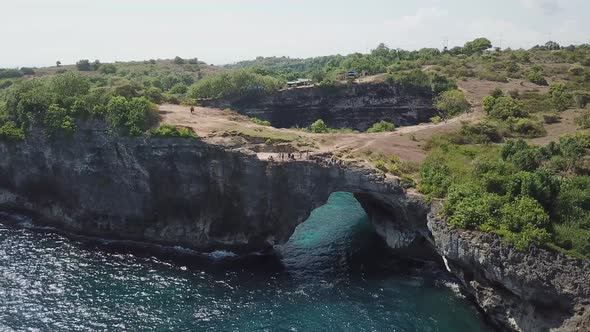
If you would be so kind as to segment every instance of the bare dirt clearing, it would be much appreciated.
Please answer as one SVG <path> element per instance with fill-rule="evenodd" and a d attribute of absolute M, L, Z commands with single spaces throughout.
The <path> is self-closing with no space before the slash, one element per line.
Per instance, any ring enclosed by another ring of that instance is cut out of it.
<path fill-rule="evenodd" d="M 398 128 L 395 132 L 368 134 L 364 133 L 340 133 L 316 134 L 296 129 L 281 129 L 255 124 L 247 117 L 235 113 L 212 108 L 196 107 L 193 115 L 190 111 L 190 107 L 174 105 L 160 105 L 160 113 L 164 123 L 190 127 L 207 142 L 230 147 L 244 147 L 259 153 L 260 158 L 268 158 L 270 153 L 304 151 L 309 151 L 314 154 L 329 153 L 339 153 L 347 159 L 356 159 L 369 151 L 387 156 L 395 155 L 405 160 L 412 161 L 422 161 L 427 154 L 422 148 L 424 141 L 436 133 L 448 132 L 461 128 L 461 121 L 473 121 L 481 117 L 481 113 L 469 113 L 438 124 L 429 123 Z"/>

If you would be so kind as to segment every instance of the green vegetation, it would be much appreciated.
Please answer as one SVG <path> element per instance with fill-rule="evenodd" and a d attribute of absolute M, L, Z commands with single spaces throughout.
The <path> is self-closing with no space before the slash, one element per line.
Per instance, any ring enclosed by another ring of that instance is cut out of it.
<path fill-rule="evenodd" d="M 191 128 L 186 127 L 182 127 L 165 124 L 155 128 L 151 129 L 147 132 L 148 136 L 159 138 L 198 138 L 198 137 Z"/>
<path fill-rule="evenodd" d="M 268 93 L 276 91 L 283 86 L 284 82 L 270 76 L 266 76 L 249 70 L 236 70 L 221 73 L 206 77 L 193 85 L 189 88 L 188 96 L 195 99 L 202 98 L 216 98 L 231 97 L 262 94 Z"/>
<path fill-rule="evenodd" d="M 435 106 L 440 113 L 442 118 L 444 119 L 464 113 L 469 111 L 471 106 L 465 97 L 463 92 L 455 89 L 456 90 L 450 90 L 443 92 L 436 98 L 435 102 Z"/>
<path fill-rule="evenodd" d="M 252 122 L 259 125 L 266 126 L 271 126 L 271 123 L 269 121 L 263 120 L 256 118 L 250 118 L 251 122 Z"/>
<path fill-rule="evenodd" d="M 372 125 L 372 126 L 365 132 L 370 133 L 391 132 L 395 130 L 395 125 L 392 123 L 385 121 L 382 120 Z"/>
<path fill-rule="evenodd" d="M 419 190 L 430 197 L 445 198 L 444 211 L 451 225 L 462 228 L 496 232 L 523 250 L 532 244 L 553 247 L 578 257 L 590 257 L 590 198 L 590 182 L 587 150 L 590 146 L 590 134 L 581 134 L 561 136 L 559 142 L 540 147 L 531 146 L 521 140 L 508 142 L 502 146 L 461 146 L 450 144 L 442 145 L 433 150 L 420 169 Z"/>
<path fill-rule="evenodd" d="M 77 127 L 75 119 L 87 117 L 105 118 L 115 128 L 120 129 L 121 133 L 131 135 L 139 135 L 152 126 L 157 120 L 157 107 L 144 96 L 134 96 L 136 91 L 131 89 L 105 88 L 95 86 L 89 78 L 73 72 L 68 72 L 51 78 L 47 78 L 19 81 L 3 91 L 0 97 L 0 124 L 3 138 L 22 139 L 28 130 L 38 127 L 43 128 L 49 137 L 74 134 Z"/>
<path fill-rule="evenodd" d="M 575 119 L 577 125 L 582 129 L 590 129 L 590 110 L 584 110 L 580 116 Z"/>
<path fill-rule="evenodd" d="M 329 130 L 323 120 L 319 119 L 313 123 L 310 127 L 310 131 L 314 133 L 328 133 Z"/>

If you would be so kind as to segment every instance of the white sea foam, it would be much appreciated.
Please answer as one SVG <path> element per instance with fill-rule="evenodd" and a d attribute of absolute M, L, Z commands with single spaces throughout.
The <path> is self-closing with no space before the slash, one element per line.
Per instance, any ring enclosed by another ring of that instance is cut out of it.
<path fill-rule="evenodd" d="M 208 254 L 209 257 L 213 259 L 223 259 L 237 257 L 237 254 L 233 253 L 233 252 L 221 250 L 216 250 L 218 251 L 214 251 Z"/>

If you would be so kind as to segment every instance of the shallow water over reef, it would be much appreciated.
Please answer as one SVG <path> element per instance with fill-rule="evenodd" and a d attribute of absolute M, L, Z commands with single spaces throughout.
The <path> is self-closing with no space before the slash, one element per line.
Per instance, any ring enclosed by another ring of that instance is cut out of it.
<path fill-rule="evenodd" d="M 34 228 L 27 218 L 0 214 L 0 330 L 80 331 L 95 330 L 168 331 L 445 331 L 487 331 L 475 309 L 464 299 L 454 292 L 444 273 L 430 264 L 406 261 L 392 257 L 372 229 L 363 210 L 350 193 L 334 193 L 326 205 L 316 210 L 283 247 L 278 248 L 280 255 L 255 254 L 239 257 L 227 252 L 198 253 L 178 248 L 143 248 L 122 243 L 87 239 L 80 241 L 67 238 L 48 230 Z"/>

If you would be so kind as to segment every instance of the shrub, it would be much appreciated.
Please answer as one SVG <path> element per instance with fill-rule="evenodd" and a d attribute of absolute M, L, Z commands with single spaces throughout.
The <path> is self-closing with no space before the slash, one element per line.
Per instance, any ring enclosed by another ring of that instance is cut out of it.
<path fill-rule="evenodd" d="M 164 99 L 164 97 L 160 89 L 156 87 L 151 87 L 147 89 L 146 89 L 144 93 L 144 96 L 150 100 L 152 102 L 156 104 L 160 104 Z"/>
<path fill-rule="evenodd" d="M 542 123 L 529 119 L 523 118 L 515 119 L 515 121 L 511 122 L 510 126 L 512 131 L 522 135 L 526 137 L 538 137 L 542 136 L 546 134 L 546 132 L 542 124 Z"/>
<path fill-rule="evenodd" d="M 85 59 L 81 60 L 80 59 L 77 63 L 76 61 L 76 66 L 79 71 L 91 71 L 92 69 L 89 60 Z"/>
<path fill-rule="evenodd" d="M 115 127 L 119 127 L 125 129 L 125 133 L 134 136 L 140 135 L 143 131 L 148 129 L 157 119 L 157 108 L 146 97 L 138 97 L 129 99 L 119 96 L 111 98 L 107 106 L 107 118 L 111 125 Z"/>
<path fill-rule="evenodd" d="M 457 87 L 456 83 L 452 80 L 445 76 L 435 73 L 431 76 L 431 87 L 432 91 L 436 94 L 439 94 L 445 91 L 446 91 L 458 88 Z"/>
<path fill-rule="evenodd" d="M 526 171 L 532 171 L 536 169 L 540 166 L 543 156 L 538 148 L 529 146 L 526 142 L 521 139 L 516 141 L 512 140 L 508 141 L 503 147 L 501 153 L 502 160 L 513 162 L 519 169 Z"/>
<path fill-rule="evenodd" d="M 504 96 L 504 94 L 501 88 L 497 87 L 491 92 L 490 96 L 494 98 L 499 98 L 503 96 Z"/>
<path fill-rule="evenodd" d="M 550 86 L 550 92 L 549 92 L 553 106 L 559 111 L 563 111 L 567 110 L 570 105 L 571 96 L 566 90 L 565 84 L 561 83 L 555 83 Z"/>
<path fill-rule="evenodd" d="M 100 68 L 100 72 L 104 74 L 115 74 L 117 71 L 117 67 L 113 64 L 105 64 L 101 67 Z"/>
<path fill-rule="evenodd" d="M 164 124 L 156 128 L 151 129 L 147 132 L 148 136 L 152 137 L 161 138 L 198 138 L 198 137 L 191 128 L 185 127 L 181 127 L 165 124 Z"/>
<path fill-rule="evenodd" d="M 491 113 L 494 107 L 496 100 L 496 98 L 495 97 L 490 95 L 491 96 L 487 96 L 482 99 L 482 107 L 485 112 L 489 114 Z"/>
<path fill-rule="evenodd" d="M 460 135 L 461 139 L 460 144 L 481 144 L 494 143 L 501 142 L 503 135 L 500 131 L 498 124 L 494 122 L 490 121 L 484 121 L 477 123 L 463 123 L 461 128 Z"/>
<path fill-rule="evenodd" d="M 578 108 L 585 108 L 590 102 L 590 93 L 589 93 L 585 91 L 575 91 L 573 94 L 573 99 L 575 103 Z"/>
<path fill-rule="evenodd" d="M 176 56 L 173 61 L 174 64 L 180 65 L 185 64 L 185 60 L 182 58 L 178 56 Z"/>
<path fill-rule="evenodd" d="M 469 111 L 471 106 L 468 101 L 467 101 L 463 92 L 459 90 L 450 90 L 444 92 L 437 97 L 435 101 L 435 106 L 441 113 L 443 118 L 445 118 L 453 116 Z"/>
<path fill-rule="evenodd" d="M 420 69 L 414 69 L 413 71 L 407 72 L 394 73 L 389 77 L 390 82 L 399 84 L 403 86 L 422 88 L 432 89 L 431 84 L 432 83 L 429 76 Z"/>
<path fill-rule="evenodd" d="M 581 115 L 576 118 L 575 121 L 578 126 L 583 129 L 590 129 L 590 110 L 584 110 Z"/>
<path fill-rule="evenodd" d="M 67 110 L 61 107 L 56 104 L 51 104 L 45 114 L 44 123 L 47 128 L 48 136 L 53 136 L 58 133 L 62 132 L 66 134 L 72 134 L 76 131 L 76 126 L 71 117 L 67 115 Z"/>
<path fill-rule="evenodd" d="M 20 71 L 23 75 L 34 75 L 35 73 L 34 69 L 32 68 L 26 67 L 22 67 L 21 66 Z"/>
<path fill-rule="evenodd" d="M 539 85 L 546 86 L 549 84 L 548 83 L 544 77 L 540 72 L 530 72 L 527 76 L 527 80 L 528 80 L 533 83 Z"/>
<path fill-rule="evenodd" d="M 263 120 L 256 118 L 250 118 L 251 122 L 252 122 L 259 125 L 266 126 L 271 126 L 271 123 L 269 121 Z"/>
<path fill-rule="evenodd" d="M 382 120 L 372 125 L 366 132 L 369 133 L 390 132 L 395 130 L 395 125 L 392 123 L 385 121 Z"/>
<path fill-rule="evenodd" d="M 12 121 L 9 121 L 0 126 L 0 140 L 15 141 L 20 141 L 24 140 L 25 136 L 24 132 L 21 128 L 17 127 L 16 123 Z"/>
<path fill-rule="evenodd" d="M 582 66 L 576 65 L 572 65 L 568 70 L 569 73 L 573 76 L 580 76 L 584 74 L 585 70 Z"/>
<path fill-rule="evenodd" d="M 558 113 L 552 113 L 550 114 L 543 114 L 543 120 L 545 124 L 549 124 L 558 123 L 561 117 L 560 116 Z"/>
<path fill-rule="evenodd" d="M 506 120 L 511 117 L 516 118 L 523 118 L 529 116 L 523 109 L 523 104 L 516 100 L 511 97 L 500 97 L 495 100 L 493 107 L 489 114 L 491 117 L 503 120 Z"/>
<path fill-rule="evenodd" d="M 431 117 L 430 120 L 433 123 L 437 124 L 441 122 L 442 120 L 443 119 L 439 116 L 433 116 L 435 117 Z"/>
<path fill-rule="evenodd" d="M 419 172 L 420 176 L 420 180 L 418 188 L 421 192 L 426 194 L 431 197 L 444 197 L 451 183 L 450 175 L 451 175 L 450 169 L 445 165 L 440 163 L 435 160 L 426 160 L 421 167 Z"/>
<path fill-rule="evenodd" d="M 176 83 L 170 90 L 170 92 L 176 94 L 184 94 L 188 91 L 188 87 L 183 83 Z"/>
<path fill-rule="evenodd" d="M 247 70 L 236 70 L 228 72 L 222 72 L 218 74 L 207 76 L 191 86 L 188 92 L 188 96 L 195 99 L 204 98 L 223 98 L 233 96 L 243 96 L 249 94 L 264 94 L 276 91 L 283 86 L 283 82 L 273 77 L 257 74 Z"/>
<path fill-rule="evenodd" d="M 509 204 L 505 204 L 501 210 L 501 230 L 505 231 L 504 235 L 515 244 L 515 246 L 521 250 L 527 249 L 531 243 L 535 243 L 539 245 L 545 245 L 551 238 L 547 229 L 550 223 L 548 215 L 537 201 L 528 197 L 520 197 Z"/>
<path fill-rule="evenodd" d="M 0 69 L 0 78 L 18 78 L 23 76 L 23 74 L 20 70 L 14 69 Z"/>
<path fill-rule="evenodd" d="M 328 131 L 328 129 L 326 125 L 323 120 L 319 119 L 313 123 L 310 127 L 311 132 L 316 133 L 327 133 Z"/>

